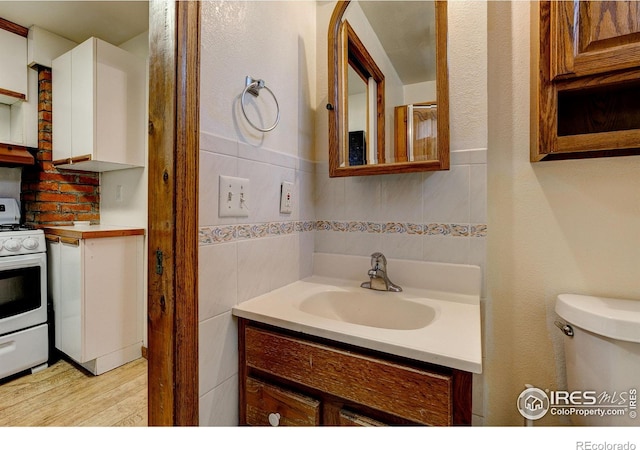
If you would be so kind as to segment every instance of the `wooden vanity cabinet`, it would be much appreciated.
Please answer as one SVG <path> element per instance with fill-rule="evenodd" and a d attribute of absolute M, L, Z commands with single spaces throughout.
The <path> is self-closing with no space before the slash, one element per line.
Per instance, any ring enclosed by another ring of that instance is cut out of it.
<path fill-rule="evenodd" d="M 240 318 L 239 322 L 240 382 L 240 425 L 319 425 L 370 426 L 393 425 L 471 425 L 471 373 L 443 367 L 435 366 L 272 327 Z"/>
<path fill-rule="evenodd" d="M 589 157 L 640 154 L 640 32 L 640 3 L 633 1 L 542 1 L 533 3 L 531 43 L 532 47 L 531 146 L 531 161 Z"/>

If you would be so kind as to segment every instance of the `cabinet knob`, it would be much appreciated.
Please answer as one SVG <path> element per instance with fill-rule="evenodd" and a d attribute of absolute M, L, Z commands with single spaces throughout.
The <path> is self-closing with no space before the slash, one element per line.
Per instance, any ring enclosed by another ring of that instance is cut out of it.
<path fill-rule="evenodd" d="M 271 426 L 275 426 L 273 427 L 279 426 L 280 417 L 281 417 L 279 413 L 270 413 L 268 417 L 269 422 Z"/>

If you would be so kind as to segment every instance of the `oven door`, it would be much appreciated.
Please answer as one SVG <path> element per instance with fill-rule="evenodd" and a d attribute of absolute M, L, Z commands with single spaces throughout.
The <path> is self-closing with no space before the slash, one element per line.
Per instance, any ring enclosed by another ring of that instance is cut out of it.
<path fill-rule="evenodd" d="M 0 336 L 12 332 L 45 323 L 47 319 L 47 279 L 46 256 L 45 252 L 34 254 L 0 257 Z"/>

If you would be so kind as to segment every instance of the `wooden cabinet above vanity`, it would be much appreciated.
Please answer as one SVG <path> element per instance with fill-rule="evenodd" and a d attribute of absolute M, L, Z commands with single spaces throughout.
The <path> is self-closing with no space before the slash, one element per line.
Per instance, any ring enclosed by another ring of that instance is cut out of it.
<path fill-rule="evenodd" d="M 450 425 L 471 425 L 471 373 L 397 357 L 269 326 L 239 317 L 240 383 L 240 424 L 245 425 L 337 425 L 370 426 L 405 424 L 445 426 Z"/>
<path fill-rule="evenodd" d="M 640 154 L 640 3 L 633 1 L 542 1 L 533 3 L 532 19 L 531 136 L 531 161 Z"/>

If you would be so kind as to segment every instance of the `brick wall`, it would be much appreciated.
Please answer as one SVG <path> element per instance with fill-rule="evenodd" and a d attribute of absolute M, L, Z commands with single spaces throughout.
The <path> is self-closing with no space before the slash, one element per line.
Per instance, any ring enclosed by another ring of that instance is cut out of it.
<path fill-rule="evenodd" d="M 49 225 L 70 225 L 72 221 L 81 220 L 99 221 L 99 173 L 62 170 L 57 170 L 52 163 L 52 111 L 51 68 L 38 67 L 38 98 L 38 147 L 36 155 L 36 165 L 29 167 L 25 167 L 22 174 L 21 200 L 25 222 L 30 225 L 36 226 Z"/>

